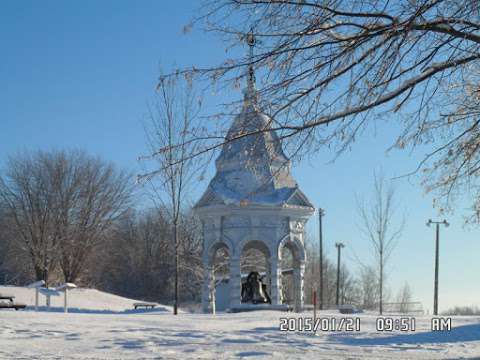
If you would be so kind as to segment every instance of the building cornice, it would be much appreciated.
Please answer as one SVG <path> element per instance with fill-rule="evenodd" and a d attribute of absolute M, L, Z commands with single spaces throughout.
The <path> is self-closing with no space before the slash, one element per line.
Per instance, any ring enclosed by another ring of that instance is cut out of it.
<path fill-rule="evenodd" d="M 308 207 L 289 205 L 278 206 L 260 205 L 248 205 L 244 206 L 230 205 L 211 205 L 207 206 L 194 208 L 194 212 L 200 217 L 211 217 L 233 215 L 243 215 L 247 214 L 251 216 L 260 215 L 269 216 L 267 215 L 286 216 L 300 218 L 309 218 L 314 213 L 315 209 L 312 207 Z"/>

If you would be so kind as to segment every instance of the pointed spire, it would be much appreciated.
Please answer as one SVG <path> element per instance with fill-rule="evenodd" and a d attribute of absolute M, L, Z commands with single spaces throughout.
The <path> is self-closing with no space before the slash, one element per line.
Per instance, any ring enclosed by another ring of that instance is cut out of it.
<path fill-rule="evenodd" d="M 244 100 L 247 105 L 251 103 L 256 104 L 257 100 L 257 97 L 255 83 L 255 77 L 253 65 L 254 49 L 256 42 L 255 37 L 253 33 L 253 29 L 251 29 L 246 38 L 246 42 L 249 47 L 249 61 L 247 81 L 247 87 L 244 91 Z"/>

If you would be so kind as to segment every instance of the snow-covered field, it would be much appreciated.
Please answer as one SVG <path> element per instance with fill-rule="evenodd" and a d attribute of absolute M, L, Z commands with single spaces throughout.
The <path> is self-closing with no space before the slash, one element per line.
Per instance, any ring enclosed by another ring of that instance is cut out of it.
<path fill-rule="evenodd" d="M 213 315 L 183 313 L 175 317 L 163 308 L 158 311 L 141 313 L 121 312 L 130 308 L 134 301 L 92 290 L 76 290 L 70 298 L 77 309 L 92 310 L 73 313 L 0 310 L 0 359 L 26 358 L 41 359 L 139 359 L 147 358 L 186 359 L 274 358 L 279 359 L 439 359 L 480 358 L 480 317 L 453 317 L 451 332 L 430 332 L 430 317 L 417 317 L 416 322 L 416 331 L 404 333 L 397 331 L 382 333 L 375 331 L 375 314 L 360 314 L 361 327 L 359 332 L 326 332 L 315 335 L 310 332 L 293 332 L 287 333 L 279 331 L 280 317 L 289 316 L 311 316 L 311 313 L 289 314 L 271 311 Z M 28 302 L 29 290 L 0 287 L 0 293 L 10 293 L 18 296 L 18 301 Z M 340 317 L 337 313 L 321 312 L 322 317 Z"/>
<path fill-rule="evenodd" d="M 138 301 L 93 289 L 77 288 L 68 291 L 68 302 L 69 312 L 78 313 L 100 313 L 104 314 L 108 313 L 129 312 L 133 312 L 133 304 Z M 33 307 L 35 303 L 35 290 L 30 288 L 10 286 L 0 286 L 0 294 L 7 294 L 15 296 L 15 301 Z M 50 311 L 62 312 L 64 308 L 64 303 L 63 292 L 60 295 L 51 297 L 51 307 Z M 171 307 L 162 305 L 156 308 L 156 312 L 171 312 Z M 40 294 L 39 303 L 41 310 L 45 310 L 46 301 L 45 296 Z"/>

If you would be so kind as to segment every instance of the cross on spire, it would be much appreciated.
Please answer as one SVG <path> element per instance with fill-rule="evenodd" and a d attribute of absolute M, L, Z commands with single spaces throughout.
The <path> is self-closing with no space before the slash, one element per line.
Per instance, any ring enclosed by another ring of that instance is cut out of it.
<path fill-rule="evenodd" d="M 255 79 L 253 64 L 254 52 L 254 48 L 256 41 L 255 37 L 253 33 L 253 29 L 252 28 L 246 37 L 246 42 L 249 47 L 249 62 L 248 69 L 247 88 L 245 94 L 246 100 L 250 100 L 255 102 L 256 98 Z"/>

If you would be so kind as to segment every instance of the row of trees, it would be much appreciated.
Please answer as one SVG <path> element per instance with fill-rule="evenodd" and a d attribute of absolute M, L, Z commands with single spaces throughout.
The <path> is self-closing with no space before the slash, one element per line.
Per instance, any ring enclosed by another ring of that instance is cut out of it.
<path fill-rule="evenodd" d="M 113 292 L 139 298 L 166 301 L 171 301 L 173 278 L 175 271 L 175 248 L 178 247 L 181 291 L 184 298 L 196 299 L 201 280 L 201 233 L 198 222 L 188 210 L 179 212 L 175 230 L 172 226 L 169 210 L 162 205 L 141 211 L 134 210 L 139 198 L 130 173 L 117 170 L 115 166 L 81 151 L 30 152 L 9 157 L 5 171 L 0 178 L 0 275 L 2 280 L 8 283 L 24 284 L 34 280 L 45 280 L 47 285 L 64 281 L 96 286 Z M 176 230 L 178 239 L 176 246 L 172 238 Z"/>
<path fill-rule="evenodd" d="M 2 235 L 4 245 L 9 247 L 4 255 L 12 252 L 22 258 L 28 258 L 36 279 L 43 279 L 48 283 L 51 273 L 58 269 L 62 272 L 65 281 L 72 282 L 78 278 L 88 259 L 98 244 L 110 231 L 112 225 L 130 204 L 133 195 L 131 182 L 127 173 L 119 171 L 112 165 L 79 151 L 25 153 L 9 158 L 5 172 L 0 179 L 0 212 L 2 216 Z"/>
<path fill-rule="evenodd" d="M 0 232 L 2 251 L 6 258 L 3 264 L 5 275 L 25 279 L 44 279 L 48 285 L 51 279 L 72 282 L 92 281 L 115 290 L 148 298 L 154 296 L 163 301 L 169 292 L 173 275 L 174 308 L 176 314 L 180 287 L 185 287 L 183 292 L 193 298 L 198 287 L 200 270 L 198 265 L 201 246 L 197 221 L 192 217 L 188 196 L 190 188 L 199 173 L 204 170 L 206 162 L 187 157 L 198 150 L 199 142 L 191 143 L 186 141 L 186 135 L 193 131 L 200 106 L 190 85 L 185 82 L 180 84 L 167 80 L 159 87 L 158 96 L 150 107 L 150 117 L 145 131 L 151 155 L 143 157 L 144 173 L 136 178 L 142 186 L 134 186 L 133 174 L 117 170 L 113 165 L 80 151 L 63 151 L 24 153 L 10 158 L 0 179 L 0 211 L 3 216 Z M 139 192 L 148 195 L 152 201 L 152 208 L 141 213 L 136 212 Z M 124 281 L 134 275 L 138 281 Z M 136 285 L 134 290 L 128 283 Z"/>
<path fill-rule="evenodd" d="M 51 283 L 70 281 L 130 297 L 170 303 L 175 295 L 175 243 L 170 216 L 167 209 L 160 206 L 140 211 L 133 208 L 134 201 L 133 188 L 116 170 L 112 170 L 113 177 L 104 183 L 121 182 L 112 189 L 122 189 L 122 206 L 103 223 L 103 232 L 92 232 L 95 241 L 69 233 L 59 231 L 37 223 L 40 218 L 46 223 L 58 213 L 67 212 L 69 216 L 63 216 L 62 229 L 76 229 L 80 227 L 79 219 L 89 218 L 106 208 L 114 208 L 104 203 L 107 198 L 99 196 L 104 192 L 92 193 L 90 197 L 100 199 L 92 202 L 90 215 L 84 214 L 82 218 L 77 217 L 79 203 L 69 209 L 50 208 L 51 204 L 41 203 L 42 187 L 24 187 L 9 177 L 8 194 L 17 199 L 38 199 L 36 203 L 27 203 L 32 207 L 26 220 L 27 204 L 19 203 L 15 209 L 12 204 L 1 200 L 2 221 L 0 225 L 0 274 L 2 282 L 24 284 L 30 281 L 44 279 Z M 177 234 L 178 248 L 179 300 L 186 302 L 199 302 L 203 271 L 201 262 L 202 244 L 200 224 L 188 208 L 179 215 Z M 372 266 L 365 266 L 355 275 L 344 264 L 341 269 L 340 292 L 341 303 L 354 304 L 365 309 L 377 310 L 380 299 L 378 270 Z M 93 161 L 85 152 L 68 152 L 34 153 L 10 158 L 9 164 L 16 164 L 15 168 L 23 167 L 25 176 L 33 181 L 33 174 L 44 174 L 38 178 L 47 179 L 51 169 L 62 164 L 69 169 L 77 169 L 65 177 L 70 178 L 85 172 L 78 169 Z M 307 260 L 305 277 L 306 301 L 311 302 L 312 290 L 318 288 L 319 270 L 318 249 L 313 241 L 307 241 Z M 324 263 L 325 293 L 324 298 L 326 304 L 334 305 L 336 290 L 336 265 L 326 259 Z M 92 181 L 77 182 L 78 188 L 71 193 L 83 194 L 86 190 L 82 187 Z M 63 187 L 51 188 L 53 199 L 64 193 Z M 64 260 L 67 253 L 76 263 L 75 272 L 71 272 L 71 263 Z M 94 162 L 99 168 L 94 174 L 108 166 L 96 157 Z M 397 300 L 405 303 L 411 300 L 411 295 Z M 37 167 L 20 166 L 25 161 L 30 165 L 37 162 Z M 7 192 L 7 181 L 3 180 L 2 192 Z M 47 272 L 40 266 L 46 257 Z M 32 246 L 30 239 L 39 234 Z M 75 235 L 68 239 L 67 234 Z M 244 260 L 248 262 L 249 255 Z M 77 253 L 82 257 L 76 258 Z"/>
<path fill-rule="evenodd" d="M 121 218 L 111 235 L 103 245 L 95 269 L 95 273 L 91 280 L 92 284 L 107 291 L 134 298 L 171 303 L 174 298 L 175 290 L 175 273 L 177 265 L 175 261 L 176 246 L 173 240 L 173 229 L 165 209 L 159 209 L 155 208 L 141 212 L 130 210 Z M 189 213 L 180 215 L 177 238 L 178 242 L 178 286 L 179 300 L 191 302 L 199 301 L 202 281 L 202 265 L 201 261 L 202 243 L 198 221 Z"/>
<path fill-rule="evenodd" d="M 355 276 L 347 266 L 341 266 L 340 289 L 340 304 L 351 304 L 361 309 L 373 311 L 379 311 L 380 302 L 379 281 L 377 270 L 373 267 L 369 266 L 361 269 Z M 391 291 L 388 286 L 384 286 L 382 297 L 384 303 L 391 302 L 393 306 L 390 311 L 397 311 L 403 313 L 409 313 L 412 309 L 413 295 L 408 283 L 405 284 L 399 288 L 396 294 Z M 334 307 L 336 302 L 336 266 L 327 260 L 324 266 L 324 302 L 327 307 Z M 306 299 L 309 304 L 312 300 L 314 289 L 318 289 L 318 271 L 309 271 L 306 277 Z M 308 268 L 313 270 L 315 267 L 314 262 L 309 262 Z"/>
<path fill-rule="evenodd" d="M 93 246 L 78 237 L 68 242 L 74 246 L 69 252 L 79 251 L 87 256 L 79 268 L 74 279 L 67 277 L 69 273 L 63 270 L 64 262 L 61 261 L 61 253 L 51 246 L 49 272 L 36 271 L 35 266 L 40 260 L 34 258 L 25 246 L 23 237 L 5 237 L 7 228 L 2 226 L 0 232 L 0 276 L 9 283 L 24 284 L 35 279 L 45 279 L 46 274 L 50 283 L 62 282 L 68 279 L 87 286 L 93 286 L 111 292 L 134 298 L 140 298 L 151 301 L 171 302 L 175 291 L 175 247 L 172 234 L 173 230 L 166 210 L 161 208 L 137 211 L 130 207 L 115 219 Z M 194 302 L 199 301 L 203 274 L 201 261 L 202 243 L 198 220 L 190 213 L 184 213 L 179 220 L 178 238 L 179 258 L 179 297 L 181 301 Z M 356 275 L 344 264 L 341 269 L 340 288 L 340 298 L 342 303 L 354 304 L 364 309 L 374 310 L 378 309 L 380 298 L 378 269 L 373 266 L 364 266 Z M 307 241 L 307 260 L 305 278 L 306 301 L 311 302 L 313 289 L 318 288 L 318 267 L 319 261 L 317 245 L 312 241 Z M 324 299 L 325 303 L 333 306 L 335 302 L 336 286 L 336 265 L 327 258 L 324 262 L 325 292 Z M 411 300 L 411 295 L 394 298 L 387 294 L 384 299 L 407 303 Z M 14 235 L 19 229 L 14 228 L 7 233 Z"/>
<path fill-rule="evenodd" d="M 352 304 L 361 309 L 382 312 L 385 310 L 383 304 L 388 302 L 394 305 L 391 310 L 407 313 L 413 309 L 410 306 L 413 300 L 413 294 L 407 282 L 402 285 L 395 295 L 386 284 L 386 275 L 380 276 L 379 271 L 379 263 L 367 264 L 357 263 L 354 271 L 345 264 L 341 265 L 340 273 L 339 294 L 339 298 L 340 304 Z M 307 302 L 311 302 L 313 298 L 313 291 L 319 288 L 318 284 L 319 278 L 318 272 L 319 266 L 318 246 L 310 242 L 307 246 L 307 260 L 305 276 L 305 294 Z M 323 265 L 324 269 L 324 293 L 323 300 L 327 307 L 334 307 L 336 303 L 337 271 L 337 266 L 329 259 L 324 259 Z"/>

